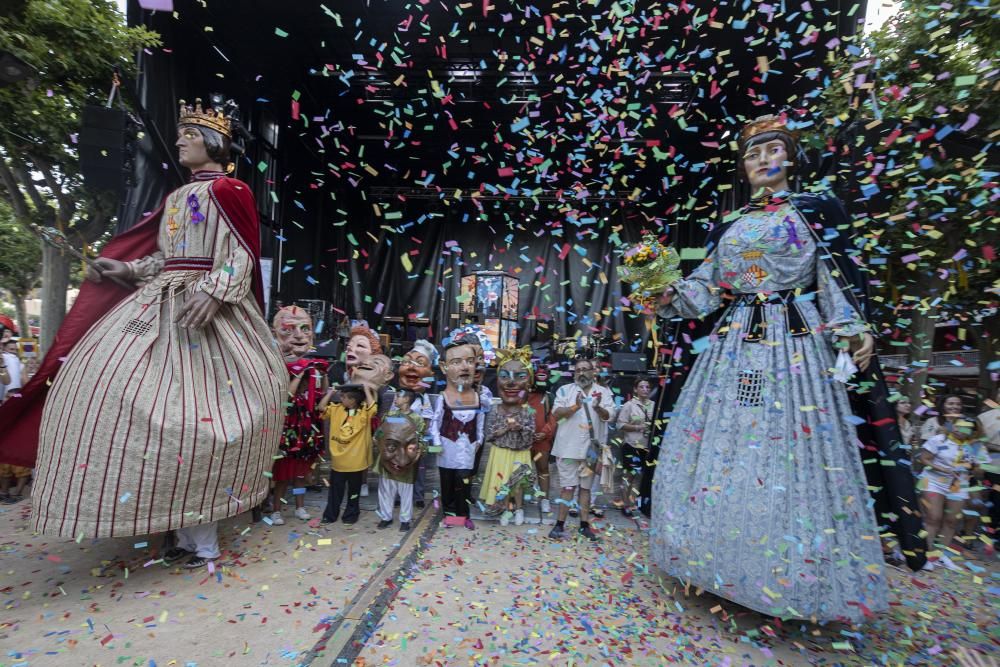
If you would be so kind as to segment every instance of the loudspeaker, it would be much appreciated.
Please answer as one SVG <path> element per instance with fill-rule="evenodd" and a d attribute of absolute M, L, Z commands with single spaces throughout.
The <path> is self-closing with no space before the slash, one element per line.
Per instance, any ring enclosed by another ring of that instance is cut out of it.
<path fill-rule="evenodd" d="M 647 361 L 645 353 L 617 352 L 611 353 L 611 368 L 613 372 L 631 372 L 644 373 L 647 369 Z"/>
<path fill-rule="evenodd" d="M 107 191 L 120 196 L 124 195 L 126 184 L 126 148 L 128 120 L 127 113 L 121 109 L 87 105 L 83 110 L 82 121 L 78 144 L 81 170 L 86 187 L 99 191 Z"/>

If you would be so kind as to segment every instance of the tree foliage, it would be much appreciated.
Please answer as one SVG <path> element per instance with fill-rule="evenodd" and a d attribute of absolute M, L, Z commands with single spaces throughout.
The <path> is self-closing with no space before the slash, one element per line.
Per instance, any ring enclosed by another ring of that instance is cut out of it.
<path fill-rule="evenodd" d="M 79 171 L 76 138 L 84 105 L 103 103 L 110 91 L 113 70 L 132 71 L 135 49 L 158 44 L 158 36 L 140 27 L 127 27 L 111 0 L 27 0 L 18 4 L 16 10 L 0 16 L 0 50 L 7 50 L 34 68 L 35 74 L 26 82 L 0 88 L 0 194 L 10 206 L 17 221 L 25 225 L 33 222 L 59 229 L 80 250 L 106 234 L 112 221 L 115 203 L 85 189 Z M 49 311 L 43 310 L 43 337 L 53 334 L 58 322 L 45 322 L 46 311 L 61 321 L 70 258 L 45 252 L 47 284 L 43 284 L 43 309 L 53 306 Z"/>
<path fill-rule="evenodd" d="M 905 0 L 896 16 L 880 29 L 847 46 L 835 64 L 832 79 L 820 96 L 819 107 L 827 122 L 825 145 L 843 144 L 843 154 L 852 157 L 848 179 L 858 190 L 866 218 L 863 237 L 875 273 L 876 297 L 889 307 L 881 310 L 894 316 L 884 327 L 911 344 L 911 360 L 921 367 L 928 359 L 933 340 L 934 320 L 958 318 L 969 323 L 981 322 L 996 311 L 998 276 L 996 256 L 1000 249 L 998 158 L 994 145 L 1000 135 L 998 68 L 1000 29 L 995 5 L 979 0 L 953 3 Z"/>
<path fill-rule="evenodd" d="M 5 289 L 15 294 L 25 294 L 38 286 L 41 264 L 41 253 L 40 240 L 29 232 L 14 219 L 13 211 L 5 201 L 0 200 L 0 288 Z"/>

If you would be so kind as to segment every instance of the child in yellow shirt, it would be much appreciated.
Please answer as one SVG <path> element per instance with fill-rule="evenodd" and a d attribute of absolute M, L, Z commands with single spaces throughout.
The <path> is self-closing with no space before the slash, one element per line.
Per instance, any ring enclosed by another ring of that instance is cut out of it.
<path fill-rule="evenodd" d="M 331 467 L 328 503 L 322 517 L 322 524 L 335 523 L 338 517 L 346 486 L 347 500 L 341 522 L 349 525 L 357 522 L 360 512 L 359 502 L 360 490 L 368 469 L 372 463 L 372 417 L 377 413 L 377 401 L 369 388 L 356 385 L 344 385 L 339 388 L 340 402 L 331 402 L 333 390 L 326 394 L 317 408 L 323 415 L 329 436 L 329 447 Z"/>

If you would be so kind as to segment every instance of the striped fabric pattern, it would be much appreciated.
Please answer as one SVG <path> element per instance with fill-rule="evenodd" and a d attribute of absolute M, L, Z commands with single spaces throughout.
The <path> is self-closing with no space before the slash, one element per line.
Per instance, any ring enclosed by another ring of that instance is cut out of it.
<path fill-rule="evenodd" d="M 98 321 L 70 353 L 51 388 L 43 414 L 33 500 L 33 527 L 46 535 L 92 538 L 149 534 L 222 519 L 248 510 L 262 501 L 268 491 L 267 477 L 279 442 L 288 375 L 252 293 L 253 257 L 246 251 L 210 192 L 213 181 L 194 181 L 169 195 L 159 229 L 159 253 L 132 263 L 142 287 Z M 173 322 L 184 303 L 199 288 L 224 302 L 211 322 L 202 330 L 183 330 Z"/>

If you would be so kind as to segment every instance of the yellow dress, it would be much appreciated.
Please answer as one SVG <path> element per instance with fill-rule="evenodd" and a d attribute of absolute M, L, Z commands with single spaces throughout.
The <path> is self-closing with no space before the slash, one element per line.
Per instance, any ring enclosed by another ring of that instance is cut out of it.
<path fill-rule="evenodd" d="M 534 440 L 535 421 L 533 412 L 523 407 L 515 417 L 521 422 L 521 431 L 508 431 L 497 434 L 511 415 L 500 414 L 498 407 L 486 415 L 485 436 L 486 445 L 490 448 L 487 465 L 480 490 L 480 498 L 487 506 L 496 503 L 498 493 L 502 491 L 505 496 L 509 495 L 509 491 L 506 487 L 507 481 L 519 462 L 532 467 L 532 457 L 531 446 Z"/>
<path fill-rule="evenodd" d="M 372 463 L 372 435 L 371 420 L 377 411 L 377 404 L 363 405 L 357 409 L 348 411 L 341 403 L 330 403 L 324 413 L 324 417 L 329 423 L 329 448 L 331 459 L 331 469 L 338 472 L 356 472 L 368 469 Z"/>

